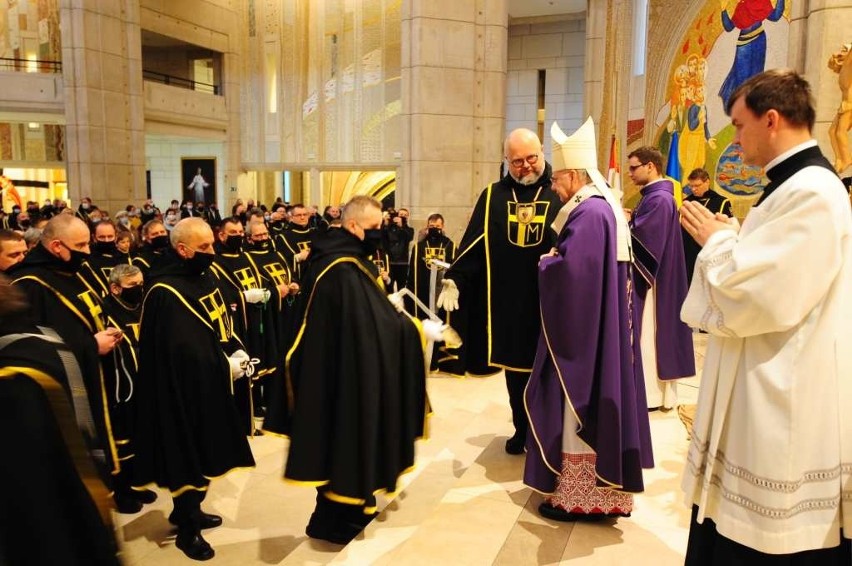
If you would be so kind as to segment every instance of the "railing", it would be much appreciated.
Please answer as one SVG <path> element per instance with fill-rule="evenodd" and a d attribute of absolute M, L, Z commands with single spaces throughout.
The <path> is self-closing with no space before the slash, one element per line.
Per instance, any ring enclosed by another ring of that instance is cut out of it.
<path fill-rule="evenodd" d="M 217 95 L 220 94 L 220 86 L 196 81 L 147 70 L 143 70 L 143 79 L 196 91 L 209 93 Z"/>
<path fill-rule="evenodd" d="M 5 71 L 11 71 L 47 73 L 62 73 L 62 61 L 29 59 L 11 58 L 4 58 L 0 57 L 0 70 Z"/>

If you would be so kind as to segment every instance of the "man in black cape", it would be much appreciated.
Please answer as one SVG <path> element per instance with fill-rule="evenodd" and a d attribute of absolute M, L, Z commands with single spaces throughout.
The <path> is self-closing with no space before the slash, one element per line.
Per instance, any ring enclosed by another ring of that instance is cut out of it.
<path fill-rule="evenodd" d="M 230 317 L 215 278 L 209 273 L 213 260 L 214 237 L 210 228 L 201 218 L 187 218 L 178 223 L 170 235 L 174 252 L 161 270 L 153 274 L 143 306 L 140 339 L 140 370 L 135 392 L 137 408 L 134 429 L 136 487 L 154 484 L 169 490 L 174 500 L 174 509 L 168 520 L 179 527 L 176 544 L 188 557 L 199 560 L 211 559 L 215 552 L 201 535 L 201 529 L 221 525 L 221 517 L 203 513 L 200 506 L 212 478 L 219 477 L 237 468 L 255 466 L 232 396 L 232 379 L 240 379 L 248 359 L 237 336 L 232 333 Z"/>
<path fill-rule="evenodd" d="M 275 248 L 286 257 L 296 277 L 300 279 L 302 275 L 303 265 L 307 258 L 311 247 L 311 241 L 316 231 L 309 223 L 310 214 L 305 206 L 301 204 L 295 204 L 289 212 L 290 219 L 287 229 L 280 233 L 275 239 Z"/>
<path fill-rule="evenodd" d="M 22 289 L 30 306 L 29 313 L 32 323 L 53 328 L 72 352 L 81 370 L 88 401 L 93 414 L 95 434 L 87 439 L 99 472 L 104 482 L 111 488 L 113 476 L 119 474 L 121 469 L 116 443 L 124 439 L 115 437 L 109 414 L 105 409 L 107 396 L 100 356 L 109 354 L 121 338 L 121 330 L 106 325 L 101 300 L 97 292 L 88 287 L 79 273 L 89 253 L 90 234 L 87 225 L 80 219 L 70 215 L 62 214 L 50 219 L 44 229 L 40 242 L 12 272 L 13 283 Z M 116 502 L 120 512 L 136 512 L 142 507 L 138 502 L 121 498 L 123 494 L 116 492 Z"/>
<path fill-rule="evenodd" d="M 111 530 L 109 492 L 99 478 L 87 450 L 80 428 L 92 430 L 92 415 L 85 394 L 72 396 L 71 390 L 83 390 L 81 373 L 72 353 L 52 329 L 36 326 L 26 320 L 26 303 L 20 290 L 0 275 L 0 450 L 7 458 L 6 465 L 0 467 L 0 479 L 7 488 L 0 497 L 0 564 L 60 564 L 72 566 L 95 565 L 118 565 L 117 548 Z"/>
<path fill-rule="evenodd" d="M 527 420 L 523 400 L 523 393 L 533 366 L 541 324 L 540 320 L 537 266 L 540 256 L 549 252 L 556 241 L 550 226 L 562 204 L 551 190 L 551 168 L 545 161 L 541 143 L 536 134 L 528 129 L 518 129 L 511 132 L 504 142 L 504 156 L 508 166 L 508 174 L 481 193 L 461 242 L 459 255 L 450 269 L 445 273 L 438 305 L 451 313 L 449 322 L 460 334 L 463 342 L 462 349 L 455 351 L 467 373 L 477 375 L 490 374 L 502 368 L 505 374 L 515 433 L 506 443 L 506 453 L 523 454 L 527 428 Z"/>
<path fill-rule="evenodd" d="M 281 294 L 277 286 L 262 278 L 256 266 L 243 249 L 245 236 L 243 226 L 236 217 L 229 217 L 223 221 L 218 233 L 218 240 L 215 245 L 216 254 L 213 268 L 224 298 L 235 297 L 234 304 L 238 305 L 238 315 L 244 318 L 245 324 L 239 335 L 244 339 L 248 355 L 258 360 L 249 379 L 241 380 L 235 384 L 235 397 L 247 435 L 262 434 L 255 428 L 254 417 L 263 417 L 262 403 L 259 380 L 276 371 L 280 358 L 277 343 L 276 328 L 280 310 L 279 305 Z"/>
<path fill-rule="evenodd" d="M 142 234 L 143 246 L 140 252 L 132 258 L 132 263 L 140 268 L 143 272 L 143 276 L 147 276 L 148 271 L 158 269 L 165 258 L 170 246 L 169 241 L 169 235 L 162 221 L 154 219 L 142 226 Z"/>
<path fill-rule="evenodd" d="M 315 241 L 299 302 L 303 316 L 297 340 L 287 354 L 286 374 L 295 390 L 295 408 L 285 480 L 318 488 L 317 504 L 306 530 L 307 535 L 346 545 L 376 515 L 375 493 L 396 491 L 398 477 L 414 464 L 414 442 L 424 434 L 427 407 L 423 347 L 417 321 L 396 310 L 386 297 L 375 266 L 367 259 L 381 240 L 381 210 L 379 202 L 366 196 L 355 197 L 344 207 L 343 228 L 330 230 Z"/>
<path fill-rule="evenodd" d="M 456 256 L 456 249 L 455 244 L 444 232 L 444 217 L 437 212 L 429 216 L 427 220 L 427 231 L 425 237 L 415 244 L 411 255 L 406 285 L 426 306 L 430 305 L 431 276 L 432 272 L 431 265 L 433 260 L 445 263 L 452 264 Z M 448 354 L 444 348 L 435 345 L 433 351 L 430 370 L 439 370 L 452 375 L 464 374 L 457 357 Z M 427 315 L 414 305 L 412 300 L 406 300 L 406 307 L 409 312 L 416 313 L 417 319 Z M 435 306 L 436 314 L 446 322 L 448 314 Z M 442 277 L 440 269 L 436 275 L 436 284 L 439 290 Z"/>
<path fill-rule="evenodd" d="M 700 167 L 692 171 L 687 179 L 692 193 L 683 200 L 687 202 L 697 202 L 715 214 L 723 214 L 729 217 L 733 216 L 730 200 L 711 189 L 711 181 L 709 173 Z M 686 263 L 687 279 L 688 285 L 691 285 L 696 259 L 702 247 L 682 228 L 684 255 Z"/>
<path fill-rule="evenodd" d="M 271 330 L 265 331 L 265 348 L 269 356 L 273 356 L 277 363 L 275 370 L 260 378 L 255 384 L 253 389 L 255 409 L 259 406 L 268 407 L 275 402 L 280 402 L 282 407 L 287 405 L 286 400 L 274 400 L 274 391 L 286 393 L 286 389 L 283 385 L 284 367 L 283 360 L 294 338 L 292 314 L 295 297 L 299 290 L 299 284 L 293 280 L 292 272 L 283 256 L 273 247 L 269 231 L 265 223 L 261 221 L 250 221 L 247 230 L 248 239 L 246 256 L 260 276 L 263 287 L 275 290 L 267 304 L 273 317 Z M 289 433 L 289 416 L 278 412 L 276 416 L 284 419 L 279 423 L 270 423 L 269 414 L 264 412 L 264 429 L 282 434 Z M 260 387 L 262 394 L 261 398 L 256 394 Z"/>
<path fill-rule="evenodd" d="M 130 264 L 130 255 L 120 253 L 116 246 L 116 226 L 111 220 L 103 220 L 94 225 L 93 241 L 91 245 L 91 252 L 84 265 L 81 274 L 86 280 L 90 287 L 105 297 L 109 294 L 109 274 L 112 268 L 121 263 Z"/>

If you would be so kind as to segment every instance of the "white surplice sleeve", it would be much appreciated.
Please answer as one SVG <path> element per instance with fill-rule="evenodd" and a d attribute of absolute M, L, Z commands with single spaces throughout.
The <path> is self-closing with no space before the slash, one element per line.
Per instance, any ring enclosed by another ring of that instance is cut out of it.
<path fill-rule="evenodd" d="M 682 321 L 718 336 L 743 337 L 787 330 L 803 322 L 825 295 L 840 268 L 842 257 L 836 214 L 832 211 L 832 200 L 818 189 L 793 189 L 782 194 L 781 189 L 760 207 L 752 209 L 739 234 L 730 229 L 714 233 L 697 256 L 695 274 L 681 312 Z"/>

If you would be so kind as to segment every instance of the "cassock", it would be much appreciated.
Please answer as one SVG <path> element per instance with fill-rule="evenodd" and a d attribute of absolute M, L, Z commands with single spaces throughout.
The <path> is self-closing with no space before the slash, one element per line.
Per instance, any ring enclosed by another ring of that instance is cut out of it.
<path fill-rule="evenodd" d="M 270 359 L 274 359 L 277 365 L 273 371 L 268 373 L 262 380 L 263 396 L 263 406 L 268 407 L 274 404 L 283 407 L 289 406 L 292 400 L 286 400 L 287 391 L 284 382 L 284 358 L 295 336 L 293 316 L 293 305 L 295 298 L 289 295 L 282 299 L 277 289 L 279 285 L 287 286 L 291 283 L 295 282 L 287 262 L 281 254 L 274 249 L 271 240 L 252 245 L 246 252 L 247 257 L 255 267 L 264 286 L 274 291 L 267 305 L 274 314 L 271 329 L 265 333 L 265 347 Z M 278 422 L 271 422 L 271 415 L 267 412 L 263 426 L 265 430 L 279 434 L 289 434 L 289 414 L 276 412 L 275 417 L 282 420 Z"/>
<path fill-rule="evenodd" d="M 435 260 L 451 264 L 455 261 L 456 252 L 455 243 L 442 233 L 434 236 L 428 235 L 416 244 L 410 257 L 408 278 L 406 286 L 426 305 L 430 305 L 430 287 L 431 274 L 430 261 Z M 436 344 L 433 348 L 431 370 L 439 369 L 444 372 L 453 375 L 463 375 L 464 371 L 455 357 L 447 353 L 444 347 Z M 429 316 L 419 308 L 415 306 L 413 301 L 406 299 L 406 309 L 417 318 L 423 318 Z M 437 299 L 443 277 L 443 271 L 439 269 L 435 280 L 434 299 Z M 447 313 L 442 309 L 435 308 L 435 313 L 446 322 L 448 318 Z"/>
<path fill-rule="evenodd" d="M 617 261 L 616 221 L 612 208 L 592 184 L 581 189 L 563 208 L 560 217 L 568 216 L 557 241 L 558 256 L 542 258 L 539 267 L 542 325 L 535 365 L 524 396 L 532 434 L 528 434 L 524 480 L 527 485 L 549 496 L 547 503 L 566 512 L 590 515 L 628 515 L 632 510 L 632 493 L 643 491 L 642 468 L 653 467 L 650 431 L 637 345 L 633 339 L 629 261 Z"/>
<path fill-rule="evenodd" d="M 641 199 L 633 211 L 630 222 L 633 243 L 634 261 L 633 277 L 635 296 L 635 308 L 641 315 L 637 329 L 642 346 L 642 358 L 648 408 L 664 407 L 672 408 L 676 400 L 675 383 L 666 381 L 695 375 L 694 351 L 691 330 L 680 320 L 679 311 L 688 290 L 680 224 L 673 194 L 673 183 L 667 179 L 661 179 L 648 184 L 641 189 Z"/>
<path fill-rule="evenodd" d="M 85 395 L 72 397 L 71 388 L 82 388 L 82 376 L 71 352 L 50 329 L 42 330 L 25 321 L 17 314 L 0 317 L 0 449 L 5 456 L 5 465 L 0 466 L 0 479 L 7 488 L 2 497 L 3 514 L 0 518 L 0 564 L 118 565 L 117 548 L 111 531 L 110 498 L 93 465 L 80 429 L 92 425 L 92 417 Z"/>
<path fill-rule="evenodd" d="M 132 262 L 129 254 L 122 253 L 114 249 L 108 252 L 99 252 L 94 249 L 81 268 L 80 274 L 86 281 L 89 287 L 93 289 L 99 293 L 101 297 L 109 296 L 109 276 L 113 267 L 121 263 L 127 264 L 131 264 Z"/>
<path fill-rule="evenodd" d="M 712 520 L 720 535 L 762 553 L 776 555 L 834 547 L 852 532 L 852 351 L 849 347 L 849 324 L 852 319 L 852 221 L 847 194 L 831 165 L 821 153 L 814 140 L 793 148 L 789 157 L 765 169 L 770 181 L 757 205 L 748 214 L 739 231 L 721 230 L 709 237 L 697 259 L 695 275 L 681 313 L 685 321 L 709 333 L 698 403 L 683 482 L 687 505 L 694 507 L 694 519 L 689 540 Z M 765 563 L 752 552 L 728 563 Z M 827 558 L 806 563 L 840 564 Z M 702 564 L 698 555 L 688 563 Z M 775 564 L 799 562 L 779 560 Z"/>
<path fill-rule="evenodd" d="M 174 497 L 189 489 L 204 490 L 209 480 L 223 475 L 234 469 L 254 466 L 254 461 L 232 395 L 232 384 L 228 355 L 243 347 L 232 331 L 230 316 L 214 277 L 207 270 L 199 275 L 189 272 L 184 261 L 176 257 L 152 280 L 143 305 L 140 338 L 140 369 L 135 391 L 137 409 L 134 424 L 135 486 L 154 484 L 169 490 Z"/>
<path fill-rule="evenodd" d="M 275 237 L 274 241 L 276 249 L 287 259 L 290 267 L 297 279 L 301 279 L 303 269 L 302 262 L 295 261 L 295 256 L 303 251 L 311 249 L 311 241 L 316 233 L 316 230 L 308 226 L 303 228 L 296 225 L 291 224 L 289 228 Z"/>
<path fill-rule="evenodd" d="M 154 248 L 147 244 L 136 256 L 131 259 L 131 264 L 139 267 L 147 283 L 150 273 L 153 273 L 161 269 L 165 264 L 168 257 L 168 244 L 166 240 L 166 247 L 162 248 Z"/>
<path fill-rule="evenodd" d="M 693 195 L 687 196 L 684 200 L 688 202 L 696 202 L 707 208 L 712 214 L 723 214 L 729 217 L 733 217 L 730 201 L 726 198 L 720 195 L 711 189 L 709 189 L 700 197 Z M 682 228 L 682 238 L 686 265 L 687 285 L 691 284 L 696 258 L 702 247 Z"/>
<path fill-rule="evenodd" d="M 97 344 L 94 334 L 105 329 L 103 307 L 98 293 L 88 287 L 77 273 L 68 272 L 67 263 L 51 254 L 41 245 L 37 245 L 12 272 L 13 284 L 18 285 L 24 292 L 30 305 L 29 316 L 36 325 L 52 327 L 72 352 L 81 370 L 94 421 L 96 436 L 91 445 L 94 449 L 93 455 L 105 482 L 111 486 L 111 475 L 120 473 L 120 466 L 117 443 L 126 440 L 114 436 L 107 405 L 107 394 Z"/>
<path fill-rule="evenodd" d="M 141 304 L 136 308 L 132 308 L 110 294 L 103 301 L 104 311 L 108 325 L 120 329 L 123 333 L 122 338 L 113 350 L 102 358 L 102 362 L 107 402 L 114 433 L 121 441 L 117 443 L 117 449 L 124 466 L 132 465 L 133 450 L 132 441 L 134 391 L 138 373 L 138 344 L 140 332 Z"/>
<path fill-rule="evenodd" d="M 239 334 L 244 341 L 247 353 L 259 362 L 254 365 L 253 376 L 235 383 L 235 398 L 247 428 L 247 434 L 253 434 L 255 430 L 253 417 L 256 413 L 255 403 L 261 400 L 257 392 L 253 392 L 255 383 L 260 379 L 274 372 L 280 362 L 276 332 L 280 311 L 280 295 L 276 286 L 268 279 L 262 278 L 257 266 L 244 251 L 232 252 L 217 244 L 216 259 L 212 269 L 219 282 L 224 297 L 234 297 L 239 302 L 238 315 L 244 318 L 244 325 Z M 245 300 L 243 292 L 254 289 L 267 289 L 271 298 L 266 302 L 251 303 Z"/>
<path fill-rule="evenodd" d="M 455 281 L 460 293 L 460 309 L 450 314 L 449 322 L 461 336 L 464 345 L 450 353 L 459 357 L 466 373 L 481 375 L 495 373 L 500 368 L 523 372 L 531 371 L 535 355 L 540 326 L 537 266 L 540 256 L 550 250 L 556 238 L 550 226 L 561 205 L 555 193 L 550 190 L 552 170 L 548 163 L 539 180 L 531 185 L 522 185 L 508 175 L 485 189 L 479 197 L 459 248 L 460 252 L 452 266 L 443 276 Z"/>
<path fill-rule="evenodd" d="M 387 299 L 374 266 L 366 257 L 360 240 L 344 229 L 332 229 L 314 241 L 311 261 L 303 280 L 303 290 L 297 303 L 300 321 L 299 336 L 285 358 L 288 385 L 295 391 L 295 407 L 285 479 L 292 482 L 324 487 L 325 498 L 363 508 L 366 514 L 375 510 L 375 493 L 396 491 L 399 476 L 414 465 L 414 441 L 424 435 L 427 405 L 423 344 L 418 324 L 406 315 L 397 312 Z"/>

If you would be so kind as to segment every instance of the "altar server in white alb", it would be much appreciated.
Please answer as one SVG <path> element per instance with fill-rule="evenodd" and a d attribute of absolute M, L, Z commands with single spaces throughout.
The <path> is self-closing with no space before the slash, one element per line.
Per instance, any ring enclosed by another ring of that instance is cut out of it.
<path fill-rule="evenodd" d="M 683 204 L 681 225 L 703 248 L 698 256 L 692 283 L 682 310 L 683 320 L 710 333 L 683 488 L 693 512 L 686 558 L 686 565 L 748 564 L 796 566 L 850 564 L 852 527 L 852 320 L 852 215 L 843 185 L 811 136 L 815 115 L 809 84 L 792 70 L 772 70 L 748 79 L 732 96 L 727 108 L 746 163 L 763 167 L 770 182 L 741 227 L 695 202 Z"/>

